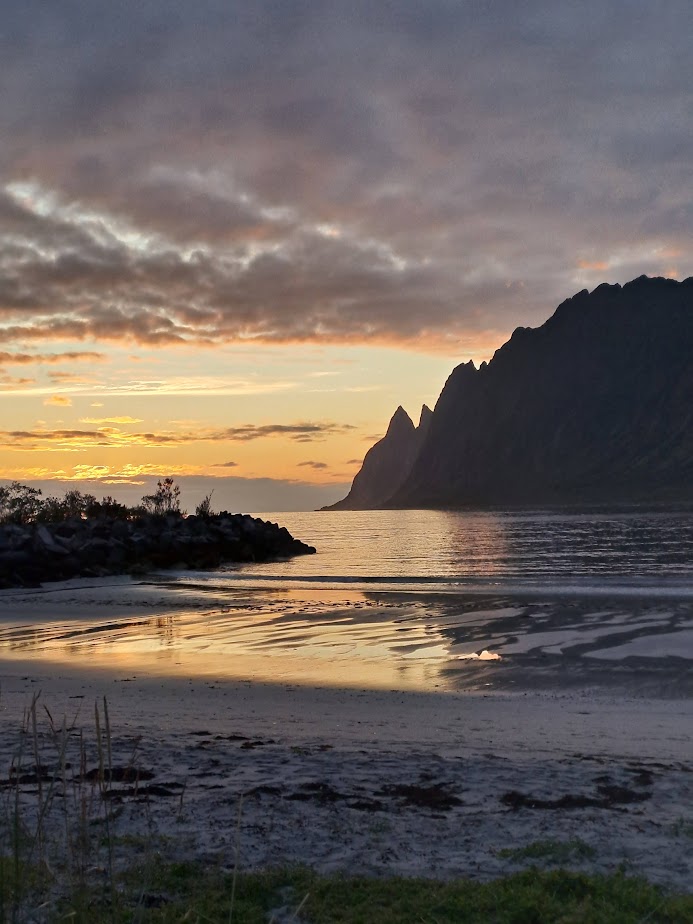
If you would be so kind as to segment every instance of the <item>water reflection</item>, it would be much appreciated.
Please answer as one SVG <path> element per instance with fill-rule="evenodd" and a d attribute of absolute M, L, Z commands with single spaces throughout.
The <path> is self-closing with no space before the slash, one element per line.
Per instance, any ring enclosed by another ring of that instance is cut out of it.
<path fill-rule="evenodd" d="M 295 535 L 311 536 L 311 542 L 319 548 L 319 554 L 285 562 L 244 566 L 239 575 L 254 578 L 260 575 L 280 579 L 288 577 L 426 577 L 460 574 L 498 576 L 512 553 L 508 545 L 508 524 L 502 514 L 404 510 L 400 511 L 345 511 L 338 514 L 323 513 L 281 514 L 283 520 Z"/>
<path fill-rule="evenodd" d="M 652 513 L 634 508 L 627 511 L 509 511 L 487 512 L 436 511 L 355 511 L 262 515 L 283 521 L 290 531 L 317 546 L 320 554 L 277 564 L 244 566 L 239 576 L 293 579 L 387 578 L 408 581 L 416 579 L 541 586 L 575 583 L 582 587 L 627 580 L 630 585 L 681 582 L 684 588 L 693 590 L 693 518 L 688 510 Z"/>
<path fill-rule="evenodd" d="M 148 586 L 147 610 L 157 601 L 161 612 L 132 613 L 144 588 L 130 587 L 132 598 L 121 615 L 113 617 L 113 600 L 105 600 L 101 609 L 91 590 L 87 617 L 36 622 L 0 622 L 0 655 L 5 658 L 29 659 L 81 667 L 97 666 L 143 673 L 158 673 L 410 689 L 545 686 L 575 683 L 640 682 L 664 675 L 683 692 L 693 685 L 693 602 L 679 601 L 663 606 L 658 600 L 639 599 L 629 601 L 541 598 L 531 600 L 504 595 L 423 594 L 276 589 L 272 591 L 182 589 L 174 585 Z M 80 591 L 71 591 L 74 612 L 80 611 Z"/>

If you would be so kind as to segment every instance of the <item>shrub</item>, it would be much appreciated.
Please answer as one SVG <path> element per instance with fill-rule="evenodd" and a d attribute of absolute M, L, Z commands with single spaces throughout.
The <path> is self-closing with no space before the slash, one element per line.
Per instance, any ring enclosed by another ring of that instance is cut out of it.
<path fill-rule="evenodd" d="M 211 500 L 213 491 L 204 497 L 204 498 L 197 506 L 195 510 L 195 515 L 202 518 L 208 518 L 212 515 Z"/>
<path fill-rule="evenodd" d="M 96 496 L 88 494 L 83 494 L 77 490 L 69 490 L 63 498 L 49 497 L 43 501 L 35 519 L 45 522 L 58 522 L 73 517 L 86 517 L 93 506 L 97 504 Z"/>
<path fill-rule="evenodd" d="M 170 513 L 181 513 L 180 504 L 180 487 L 175 484 L 172 478 L 168 477 L 157 482 L 157 490 L 151 495 L 146 495 L 142 497 L 141 504 L 147 512 L 157 515 L 164 515 Z"/>
<path fill-rule="evenodd" d="M 180 489 L 171 478 L 167 477 L 157 483 L 157 489 L 153 494 L 144 496 L 138 506 L 130 507 L 120 503 L 110 496 L 104 496 L 99 502 L 93 494 L 83 493 L 75 489 L 69 491 L 61 498 L 53 496 L 43 498 L 41 490 L 15 481 L 8 485 L 0 487 L 0 523 L 9 523 L 23 525 L 36 522 L 57 523 L 72 517 L 90 518 L 102 516 L 112 519 L 127 519 L 148 514 L 164 515 L 171 513 L 185 515 L 180 506 Z M 198 506 L 196 512 L 201 516 L 211 516 L 211 492 Z"/>
<path fill-rule="evenodd" d="M 41 490 L 14 481 L 8 486 L 0 487 L 0 521 L 6 523 L 25 524 L 35 521 L 42 507 Z"/>
<path fill-rule="evenodd" d="M 104 516 L 113 519 L 126 519 L 133 514 L 133 510 L 125 505 L 118 502 L 111 496 L 106 496 L 98 503 L 94 498 L 94 502 L 87 507 L 86 512 L 87 517 L 93 517 Z"/>

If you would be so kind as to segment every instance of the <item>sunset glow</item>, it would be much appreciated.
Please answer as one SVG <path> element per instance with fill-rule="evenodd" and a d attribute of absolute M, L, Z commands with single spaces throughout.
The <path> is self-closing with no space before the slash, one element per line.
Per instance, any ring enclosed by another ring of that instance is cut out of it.
<path fill-rule="evenodd" d="M 0 123 L 0 389 L 4 394 L 0 436 L 0 478 L 32 481 L 52 494 L 77 481 L 94 493 L 133 494 L 166 474 L 180 477 L 188 506 L 212 489 L 221 504 L 256 505 L 269 484 L 267 506 L 315 507 L 342 497 L 368 447 L 383 434 L 398 404 L 417 419 L 422 403 L 432 406 L 456 363 L 488 360 L 518 325 L 539 325 L 574 291 L 643 274 L 684 277 L 692 272 L 687 117 L 688 82 L 674 66 L 688 48 L 666 13 L 642 6 L 636 32 L 614 10 L 595 3 L 588 16 L 541 2 L 522 10 L 506 3 L 499 15 L 474 7 L 414 3 L 395 11 L 360 3 L 338 13 L 328 4 L 292 4 L 281 14 L 274 6 L 155 4 L 64 8 L 31 2 L 17 5 L 0 37 L 6 91 Z"/>

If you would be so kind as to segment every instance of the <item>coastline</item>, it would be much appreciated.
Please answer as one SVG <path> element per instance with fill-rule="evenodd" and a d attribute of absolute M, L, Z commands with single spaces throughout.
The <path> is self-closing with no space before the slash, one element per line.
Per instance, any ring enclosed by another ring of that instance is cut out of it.
<path fill-rule="evenodd" d="M 0 623 L 15 625 L 22 638 L 3 659 L 0 692 L 0 766 L 5 780 L 18 755 L 22 717 L 36 695 L 40 760 L 49 770 L 56 765 L 56 733 L 65 718 L 71 766 L 98 766 L 94 711 L 108 706 L 113 766 L 145 772 L 147 782 L 133 786 L 131 776 L 111 784 L 110 804 L 117 807 L 116 833 L 129 843 L 146 840 L 169 859 L 187 858 L 230 868 L 239 840 L 241 869 L 254 870 L 300 862 L 324 872 L 490 879 L 544 861 L 522 857 L 523 849 L 538 842 L 565 846 L 560 865 L 581 870 L 638 874 L 679 891 L 689 891 L 693 869 L 693 763 L 691 759 L 692 698 L 645 696 L 635 688 L 552 687 L 542 690 L 477 688 L 406 688 L 407 673 L 386 675 L 402 682 L 376 686 L 360 683 L 356 670 L 345 684 L 336 660 L 332 683 L 312 679 L 309 662 L 292 660 L 291 651 L 313 632 L 342 626 L 357 613 L 366 627 L 390 619 L 390 602 L 398 639 L 414 635 L 405 618 L 414 603 L 401 594 L 367 600 L 362 592 L 314 592 L 316 597 L 245 588 L 205 593 L 197 585 L 137 583 L 123 579 L 0 594 Z M 289 633 L 286 650 L 257 645 L 239 651 L 237 664 L 221 633 L 217 640 L 228 663 L 225 671 L 207 621 L 214 616 L 246 627 L 252 641 L 263 619 L 270 618 L 269 631 Z M 191 661 L 158 652 L 183 650 L 176 622 L 187 625 L 185 640 L 205 640 Z M 29 812 L 36 788 L 29 774 L 19 799 Z M 288 660 L 291 679 L 266 680 L 266 673 Z M 424 597 L 429 633 L 434 597 Z M 135 645 L 120 643 L 120 633 L 135 633 Z M 42 623 L 54 626 L 59 646 L 45 633 Z M 141 626 L 155 629 L 154 637 L 137 635 Z M 424 658 L 415 682 L 427 677 Z M 309 623 L 312 605 L 318 622 Z"/>
<path fill-rule="evenodd" d="M 253 870 L 299 862 L 324 872 L 490 879 L 528 866 L 520 851 L 534 843 L 578 844 L 589 854 L 563 857 L 562 866 L 595 872 L 626 871 L 679 891 L 689 891 L 693 866 L 690 811 L 693 783 L 689 735 L 693 714 L 690 701 L 641 701 L 590 693 L 470 694 L 327 688 L 192 678 L 134 678 L 118 669 L 29 673 L 36 664 L 16 661 L 3 675 L 0 715 L 0 759 L 5 773 L 16 756 L 21 715 L 38 692 L 41 761 L 50 767 L 53 750 L 43 705 L 59 726 L 64 716 L 86 747 L 88 766 L 97 766 L 93 710 L 107 698 L 114 767 L 134 766 L 151 774 L 151 782 L 139 792 L 126 782 L 113 785 L 112 804 L 118 804 L 117 832 L 130 841 L 145 837 L 170 860 L 195 858 L 214 865 L 231 866 L 239 838 L 241 869 Z M 30 802 L 32 786 L 21 787 L 21 798 Z"/>

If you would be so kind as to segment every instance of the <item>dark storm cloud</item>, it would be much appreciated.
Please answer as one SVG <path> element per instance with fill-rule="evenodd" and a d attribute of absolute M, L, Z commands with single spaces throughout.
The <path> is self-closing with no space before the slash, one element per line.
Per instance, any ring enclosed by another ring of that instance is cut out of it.
<path fill-rule="evenodd" d="M 691 9 L 685 2 L 503 2 L 416 0 L 403 4 L 315 2 L 135 2 L 10 0 L 3 9 L 0 50 L 3 67 L 3 105 L 0 111 L 0 317 L 13 339 L 133 340 L 153 344 L 220 340 L 396 342 L 463 350 L 485 332 L 540 320 L 575 289 L 644 273 L 691 272 L 693 185 L 689 127 L 693 116 L 693 57 L 689 52 Z"/>

